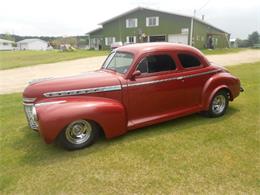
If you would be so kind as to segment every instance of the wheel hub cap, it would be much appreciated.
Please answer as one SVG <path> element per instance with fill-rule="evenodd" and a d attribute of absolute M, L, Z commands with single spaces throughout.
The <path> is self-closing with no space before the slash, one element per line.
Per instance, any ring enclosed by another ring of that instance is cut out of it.
<path fill-rule="evenodd" d="M 66 128 L 65 135 L 68 141 L 74 144 L 80 144 L 86 142 L 89 138 L 91 134 L 92 130 L 91 124 L 87 121 L 83 120 L 77 120 L 79 121 L 75 121 L 72 123 Z"/>
<path fill-rule="evenodd" d="M 219 95 L 215 97 L 213 101 L 212 107 L 212 111 L 216 114 L 218 114 L 224 111 L 226 104 L 226 100 L 224 96 L 223 95 Z"/>

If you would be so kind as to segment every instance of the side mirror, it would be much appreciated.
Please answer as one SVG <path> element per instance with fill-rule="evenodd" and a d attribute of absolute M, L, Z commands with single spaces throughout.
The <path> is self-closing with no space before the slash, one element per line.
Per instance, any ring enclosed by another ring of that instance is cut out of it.
<path fill-rule="evenodd" d="M 134 73 L 132 75 L 132 79 L 135 79 L 136 77 L 141 75 L 141 72 L 138 70 L 134 71 Z"/>

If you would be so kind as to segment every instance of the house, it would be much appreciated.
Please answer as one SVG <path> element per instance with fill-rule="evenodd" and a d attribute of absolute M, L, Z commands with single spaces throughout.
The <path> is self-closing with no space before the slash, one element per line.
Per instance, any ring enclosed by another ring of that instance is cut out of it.
<path fill-rule="evenodd" d="M 2 39 L 0 39 L 0 50 L 13 50 L 14 48 L 14 46 L 15 42 L 13 41 Z"/>
<path fill-rule="evenodd" d="M 48 42 L 45 41 L 40 39 L 24 39 L 24 40 L 17 42 L 17 48 L 20 50 L 47 50 L 48 48 Z"/>
<path fill-rule="evenodd" d="M 90 48 L 99 49 L 106 49 L 110 48 L 111 44 L 115 42 L 122 42 L 125 44 L 141 42 L 153 42 L 162 41 L 192 45 L 198 48 L 222 48 L 229 47 L 229 38 L 230 34 L 204 21 L 194 17 L 161 11 L 148 8 L 138 7 L 101 23 L 101 27 L 87 33 L 89 40 Z"/>

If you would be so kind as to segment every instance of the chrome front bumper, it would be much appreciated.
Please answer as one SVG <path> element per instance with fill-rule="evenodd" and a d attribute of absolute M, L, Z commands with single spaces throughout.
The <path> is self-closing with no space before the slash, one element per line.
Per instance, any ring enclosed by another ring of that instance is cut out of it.
<path fill-rule="evenodd" d="M 37 115 L 36 111 L 35 106 L 34 104 L 24 104 L 24 109 L 28 123 L 30 128 L 34 130 L 38 130 Z"/>

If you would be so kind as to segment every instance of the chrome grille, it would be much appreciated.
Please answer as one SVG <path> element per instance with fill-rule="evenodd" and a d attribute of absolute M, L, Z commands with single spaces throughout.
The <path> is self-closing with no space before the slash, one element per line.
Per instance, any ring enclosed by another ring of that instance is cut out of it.
<path fill-rule="evenodd" d="M 24 107 L 25 112 L 28 123 L 30 127 L 31 128 L 35 130 L 39 129 L 38 128 L 38 124 L 37 121 L 36 121 L 34 116 L 34 112 L 36 112 L 35 107 L 33 104 L 25 104 Z"/>

